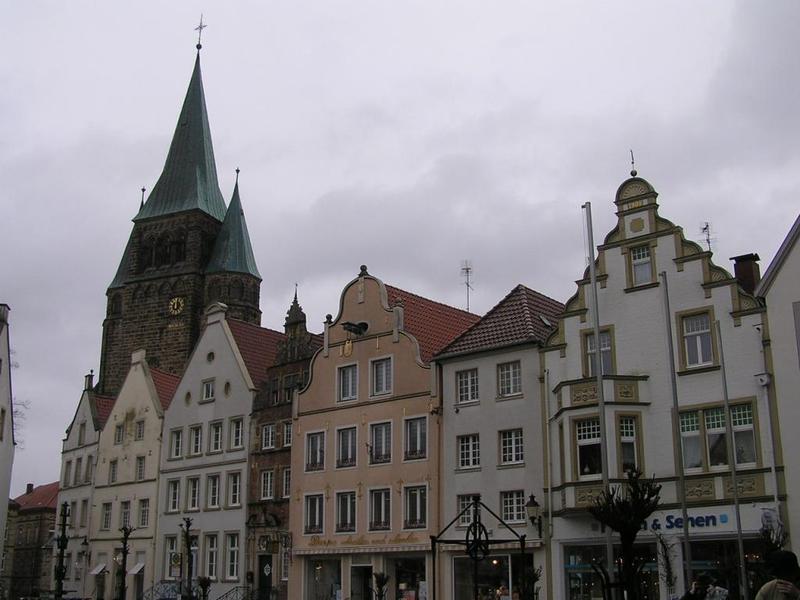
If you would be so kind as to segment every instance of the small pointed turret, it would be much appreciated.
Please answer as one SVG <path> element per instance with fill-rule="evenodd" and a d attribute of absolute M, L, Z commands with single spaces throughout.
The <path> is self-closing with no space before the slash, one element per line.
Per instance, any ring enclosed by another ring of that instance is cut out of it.
<path fill-rule="evenodd" d="M 244 273 L 260 278 L 251 244 L 244 213 L 242 209 L 237 179 L 231 201 L 229 206 L 221 229 L 216 240 L 211 258 L 206 269 L 207 273 L 225 272 L 236 273 Z"/>
<path fill-rule="evenodd" d="M 148 198 L 133 221 L 138 221 L 154 217 L 198 209 L 221 221 L 225 215 L 225 205 L 218 183 L 209 123 L 207 114 L 198 52 L 190 82 L 163 170 Z"/>
<path fill-rule="evenodd" d="M 298 301 L 297 291 L 297 287 L 295 287 L 294 297 L 289 309 L 285 321 L 285 331 L 288 336 L 292 327 L 292 326 L 301 323 L 306 324 L 306 316 Z"/>

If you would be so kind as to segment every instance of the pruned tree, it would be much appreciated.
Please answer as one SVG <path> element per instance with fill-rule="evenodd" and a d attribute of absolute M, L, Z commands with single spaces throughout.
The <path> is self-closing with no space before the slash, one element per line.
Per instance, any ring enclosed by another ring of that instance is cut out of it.
<path fill-rule="evenodd" d="M 655 482 L 655 477 L 649 479 L 643 478 L 640 470 L 634 469 L 627 472 L 627 483 L 604 490 L 596 497 L 592 506 L 588 509 L 592 516 L 602 524 L 620 535 L 620 571 L 622 578 L 622 584 L 628 600 L 637 600 L 641 597 L 638 572 L 641 567 L 641 561 L 637 561 L 634 547 L 636 538 L 646 520 L 659 507 L 661 485 Z"/>

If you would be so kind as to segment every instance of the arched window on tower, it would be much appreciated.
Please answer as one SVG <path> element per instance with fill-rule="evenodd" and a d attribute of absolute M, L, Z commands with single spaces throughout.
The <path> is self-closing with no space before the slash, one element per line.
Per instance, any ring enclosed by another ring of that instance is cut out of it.
<path fill-rule="evenodd" d="M 185 261 L 186 247 L 186 235 L 183 231 L 177 233 L 171 242 L 170 252 L 172 264 Z"/>

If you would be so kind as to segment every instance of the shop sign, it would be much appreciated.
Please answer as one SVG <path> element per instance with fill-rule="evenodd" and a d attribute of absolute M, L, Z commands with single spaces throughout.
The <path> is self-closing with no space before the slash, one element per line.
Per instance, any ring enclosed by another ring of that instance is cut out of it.
<path fill-rule="evenodd" d="M 678 514 L 667 514 L 663 516 L 663 523 L 661 517 L 656 517 L 644 522 L 642 529 L 656 531 L 664 529 L 664 530 L 683 529 L 684 523 L 682 515 Z M 687 517 L 688 525 L 689 529 L 700 528 L 714 528 L 720 525 L 726 525 L 729 521 L 729 517 L 727 513 L 722 513 L 718 514 L 692 515 Z"/>

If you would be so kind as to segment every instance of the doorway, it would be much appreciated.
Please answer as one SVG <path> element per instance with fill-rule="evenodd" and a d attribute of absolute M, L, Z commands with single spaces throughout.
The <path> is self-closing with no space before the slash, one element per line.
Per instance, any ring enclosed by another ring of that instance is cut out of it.
<path fill-rule="evenodd" d="M 351 566 L 351 600 L 373 600 L 372 587 L 372 566 Z"/>
<path fill-rule="evenodd" d="M 272 555 L 259 555 L 258 560 L 258 600 L 271 600 L 272 582 Z"/>

